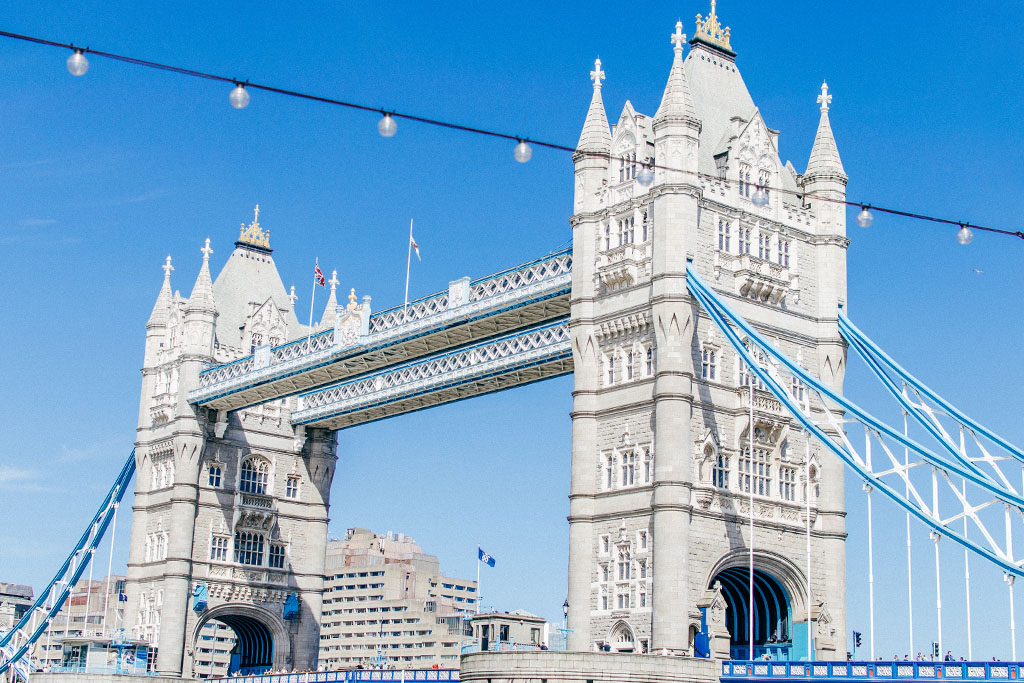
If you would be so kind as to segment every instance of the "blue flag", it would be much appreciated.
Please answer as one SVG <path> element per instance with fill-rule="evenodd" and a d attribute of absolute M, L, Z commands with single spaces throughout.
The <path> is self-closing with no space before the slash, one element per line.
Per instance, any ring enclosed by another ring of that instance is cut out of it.
<path fill-rule="evenodd" d="M 478 560 L 486 564 L 491 567 L 495 567 L 495 559 L 484 551 L 478 545 Z"/>

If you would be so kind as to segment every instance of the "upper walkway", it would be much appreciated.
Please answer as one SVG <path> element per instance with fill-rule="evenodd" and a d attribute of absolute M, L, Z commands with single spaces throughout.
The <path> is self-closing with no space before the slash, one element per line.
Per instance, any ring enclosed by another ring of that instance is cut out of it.
<path fill-rule="evenodd" d="M 459 681 L 459 669 L 350 669 L 346 670 L 275 674 L 236 676 L 225 678 L 212 678 L 207 680 L 219 683 L 369 683 L 373 682 L 406 683 L 448 682 Z"/>
<path fill-rule="evenodd" d="M 191 403 L 219 410 L 232 410 L 307 391 L 420 357 L 441 353 L 467 344 L 531 326 L 568 317 L 572 256 L 569 248 L 472 282 L 467 278 L 452 282 L 447 290 L 367 316 L 358 335 L 341 334 L 332 329 L 273 348 L 264 347 L 243 358 L 202 371 L 199 387 L 188 394 Z"/>

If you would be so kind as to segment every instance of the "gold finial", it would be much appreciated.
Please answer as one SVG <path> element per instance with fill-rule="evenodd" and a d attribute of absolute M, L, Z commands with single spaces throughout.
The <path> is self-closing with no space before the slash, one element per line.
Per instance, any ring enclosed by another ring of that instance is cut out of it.
<path fill-rule="evenodd" d="M 349 296 L 348 295 L 349 302 L 347 306 L 347 310 L 351 311 L 357 309 L 357 297 L 354 288 L 351 288 Z"/>
<path fill-rule="evenodd" d="M 254 221 L 247 227 L 243 222 L 241 226 L 239 242 L 269 249 L 269 230 L 264 231 L 259 224 L 258 219 L 260 209 L 257 204 L 254 210 Z"/>
<path fill-rule="evenodd" d="M 716 13 L 716 0 L 711 0 L 711 8 L 707 19 L 702 21 L 702 17 L 700 14 L 696 15 L 696 37 L 723 48 L 731 52 L 730 39 L 730 35 L 731 29 L 728 27 L 722 28 L 718 20 Z"/>

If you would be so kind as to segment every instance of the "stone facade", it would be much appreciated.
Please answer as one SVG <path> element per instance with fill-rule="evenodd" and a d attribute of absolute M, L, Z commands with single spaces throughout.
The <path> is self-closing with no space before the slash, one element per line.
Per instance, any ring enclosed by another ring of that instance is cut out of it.
<path fill-rule="evenodd" d="M 718 662 L 712 660 L 632 654 L 613 654 L 582 652 L 529 651 L 502 653 L 481 653 L 466 655 L 461 660 L 460 681 L 467 683 L 617 683 L 712 683 L 718 680 Z"/>
<path fill-rule="evenodd" d="M 846 353 L 836 325 L 838 307 L 846 302 L 845 207 L 819 198 L 845 199 L 846 180 L 828 121 L 829 97 L 823 86 L 819 128 L 806 174 L 779 158 L 779 133 L 766 126 L 739 73 L 728 30 L 721 30 L 713 11 L 686 48 L 681 23 L 672 37 L 675 56 L 660 108 L 653 118 L 626 104 L 615 126 L 609 129 L 601 96 L 602 63 L 595 63 L 593 97 L 575 157 L 572 322 L 575 373 L 570 507 L 569 616 L 570 650 L 666 651 L 693 655 L 701 616 L 696 604 L 723 569 L 746 566 L 748 549 L 753 541 L 755 568 L 773 577 L 788 595 L 793 625 L 812 619 L 819 658 L 843 653 L 845 644 L 844 465 L 804 439 L 798 425 L 769 393 L 750 386 L 756 382 L 687 289 L 687 261 L 742 316 L 831 387 L 841 391 Z M 806 495 L 810 498 L 812 572 L 807 577 L 805 543 Z M 749 470 L 753 470 L 755 529 L 750 538 Z M 754 402 L 753 454 L 750 450 L 750 400 Z M 809 580 L 813 605 L 806 605 Z"/>
<path fill-rule="evenodd" d="M 260 634 L 270 634 L 273 668 L 304 668 L 316 666 L 330 488 L 336 461 L 335 433 L 312 429 L 297 433 L 288 422 L 292 399 L 277 400 L 225 414 L 189 405 L 188 392 L 198 386 L 199 373 L 209 364 L 229 361 L 307 334 L 307 328 L 299 325 L 273 261 L 268 234 L 255 219 L 242 233 L 216 282 L 211 279 L 209 239 L 204 250 L 201 270 L 188 299 L 172 292 L 170 256 L 156 305 L 146 327 L 146 342 L 136 448 L 137 478 L 128 569 L 126 622 L 132 636 L 152 642 L 160 674 L 193 676 L 200 630 L 211 620 L 252 625 Z M 191 594 L 205 585 L 209 597 L 205 609 L 195 610 Z M 298 598 L 298 613 L 285 620 L 284 603 L 291 594 Z"/>

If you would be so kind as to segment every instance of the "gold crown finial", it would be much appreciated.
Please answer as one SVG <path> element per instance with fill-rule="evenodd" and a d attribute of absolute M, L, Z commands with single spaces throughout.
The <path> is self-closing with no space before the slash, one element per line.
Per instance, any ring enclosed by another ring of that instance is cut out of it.
<path fill-rule="evenodd" d="M 348 295 L 349 302 L 347 306 L 347 310 L 351 311 L 357 309 L 357 297 L 355 293 L 355 289 L 351 288 L 349 296 Z"/>
<path fill-rule="evenodd" d="M 728 27 L 722 28 L 716 14 L 716 0 L 711 0 L 711 8 L 707 19 L 702 21 L 702 17 L 700 14 L 696 15 L 696 37 L 725 49 L 731 51 L 730 40 L 731 29 Z"/>
<path fill-rule="evenodd" d="M 241 226 L 239 242 L 269 249 L 269 230 L 263 230 L 258 222 L 258 218 L 260 210 L 258 203 L 254 210 L 254 221 L 247 227 L 243 222 Z"/>

